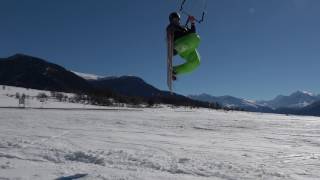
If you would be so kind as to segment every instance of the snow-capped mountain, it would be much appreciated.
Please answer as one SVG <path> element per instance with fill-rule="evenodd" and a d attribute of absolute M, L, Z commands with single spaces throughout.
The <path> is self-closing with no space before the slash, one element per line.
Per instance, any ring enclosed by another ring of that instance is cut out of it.
<path fill-rule="evenodd" d="M 262 101 L 256 102 L 261 105 L 267 106 L 274 109 L 281 108 L 302 108 L 312 104 L 313 103 L 317 101 L 320 101 L 320 96 L 306 91 L 297 91 L 288 96 L 280 95 L 273 99 L 274 100 L 266 101 Z"/>
<path fill-rule="evenodd" d="M 236 107 L 241 108 L 247 111 L 260 112 L 271 112 L 273 111 L 269 108 L 265 106 L 255 103 L 255 101 L 248 100 L 234 97 L 232 96 L 219 96 L 219 97 L 208 95 L 210 94 L 202 94 L 198 95 L 189 95 L 189 97 L 196 100 L 212 102 L 216 102 L 222 105 L 222 106 L 231 107 Z"/>
<path fill-rule="evenodd" d="M 307 91 L 297 91 L 288 96 L 280 95 L 272 100 L 268 101 L 253 101 L 234 97 L 230 96 L 223 96 L 217 97 L 206 94 L 196 95 L 189 95 L 190 98 L 202 101 L 217 102 L 223 106 L 232 107 L 238 107 L 243 109 L 247 111 L 262 112 L 269 112 L 285 114 L 289 114 L 312 115 L 320 115 L 320 95 L 315 94 Z"/>

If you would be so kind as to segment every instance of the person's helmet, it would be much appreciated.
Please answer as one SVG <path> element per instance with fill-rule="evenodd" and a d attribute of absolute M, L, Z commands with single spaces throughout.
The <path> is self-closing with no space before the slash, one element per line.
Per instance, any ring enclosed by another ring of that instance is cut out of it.
<path fill-rule="evenodd" d="M 180 19 L 180 14 L 176 12 L 172 12 L 169 16 L 169 20 L 171 23 L 173 19 L 176 18 Z"/>

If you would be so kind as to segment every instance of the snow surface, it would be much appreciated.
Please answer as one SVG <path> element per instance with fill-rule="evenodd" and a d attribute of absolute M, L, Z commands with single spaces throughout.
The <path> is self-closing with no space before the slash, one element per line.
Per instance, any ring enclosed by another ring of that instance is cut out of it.
<path fill-rule="evenodd" d="M 83 78 L 87 80 L 97 80 L 103 78 L 103 76 L 101 76 L 93 74 L 83 73 L 74 71 L 70 71 L 72 72 L 78 76 Z"/>
<path fill-rule="evenodd" d="M 317 96 L 315 94 L 307 91 L 302 91 L 302 93 L 310 96 Z"/>
<path fill-rule="evenodd" d="M 93 106 L 95 105 L 77 103 L 65 102 L 60 102 L 55 99 L 54 100 L 51 96 L 51 92 L 49 91 L 40 90 L 23 88 L 21 87 L 7 86 L 0 85 L 0 108 L 3 107 L 19 107 L 19 99 L 16 98 L 16 93 L 21 94 L 19 95 L 25 94 L 27 98 L 26 97 L 25 103 L 25 107 L 30 108 L 62 108 L 66 109 L 75 108 L 83 108 L 87 109 L 91 108 L 98 109 L 107 109 L 111 107 L 97 106 Z M 45 94 L 50 98 L 46 101 L 42 102 L 36 97 L 41 93 Z M 59 92 L 60 93 L 70 98 L 76 96 L 74 95 L 76 94 Z"/>
<path fill-rule="evenodd" d="M 290 116 L 270 114 L 238 112 L 227 112 L 203 109 L 165 108 L 147 108 L 142 111 L 76 111 L 17 109 L 0 109 L 0 179 L 30 179 L 34 180 L 61 179 L 83 175 L 80 179 L 99 180 L 161 180 L 165 179 L 174 180 L 209 180 L 222 179 L 226 180 L 245 179 L 320 179 L 320 118 L 315 117 Z"/>

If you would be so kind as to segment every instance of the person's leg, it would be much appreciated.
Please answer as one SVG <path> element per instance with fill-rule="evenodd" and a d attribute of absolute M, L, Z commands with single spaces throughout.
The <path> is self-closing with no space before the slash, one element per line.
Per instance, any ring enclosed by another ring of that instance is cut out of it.
<path fill-rule="evenodd" d="M 174 73 L 177 75 L 191 72 L 192 71 L 199 66 L 200 62 L 200 56 L 196 49 L 198 46 L 200 42 L 200 38 L 197 34 L 193 33 L 187 35 L 176 40 L 174 44 L 175 49 L 178 53 L 182 59 L 183 59 L 187 62 L 186 63 L 179 65 L 173 67 Z"/>
<path fill-rule="evenodd" d="M 200 57 L 198 52 L 196 51 L 198 50 L 194 50 L 187 53 L 180 55 L 185 61 L 186 59 L 186 63 L 179 65 L 173 67 L 173 70 L 177 76 L 178 75 L 183 74 L 191 72 L 195 69 L 200 65 Z"/>
<path fill-rule="evenodd" d="M 190 51 L 194 49 L 198 48 L 198 47 L 200 43 L 200 39 L 199 35 L 198 35 L 194 33 L 190 33 L 176 40 L 175 40 L 174 44 L 174 48 L 178 53 L 179 55 L 187 51 Z"/>

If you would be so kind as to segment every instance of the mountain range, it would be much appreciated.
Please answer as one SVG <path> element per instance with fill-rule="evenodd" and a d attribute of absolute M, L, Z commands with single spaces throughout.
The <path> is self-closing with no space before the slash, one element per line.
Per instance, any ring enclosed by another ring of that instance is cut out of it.
<path fill-rule="evenodd" d="M 30 56 L 22 54 L 17 54 L 6 58 L 0 58 L 0 84 L 44 90 L 50 90 L 55 91 L 85 93 L 96 91 L 111 91 L 117 94 L 128 97 L 141 97 L 146 99 L 159 100 L 166 103 L 187 104 L 192 106 L 197 105 L 204 107 L 209 107 L 213 104 L 218 107 L 219 104 L 225 107 L 245 110 L 255 112 L 280 113 L 290 114 L 313 115 L 320 115 L 320 95 L 313 94 L 305 91 L 297 91 L 288 96 L 280 95 L 271 100 L 265 101 L 260 101 L 248 100 L 231 96 L 213 96 L 208 94 L 190 95 L 187 97 L 177 94 L 172 94 L 167 91 L 163 91 L 149 84 L 139 77 L 133 76 L 105 77 L 91 74 L 87 74 L 68 70 L 58 65 L 46 61 L 40 58 Z"/>
<path fill-rule="evenodd" d="M 266 112 L 288 114 L 294 114 L 313 115 L 320 114 L 320 95 L 313 94 L 306 91 L 297 91 L 287 96 L 283 95 L 279 95 L 273 99 L 268 101 L 260 101 L 248 100 L 231 96 L 212 96 L 208 94 L 193 95 L 189 95 L 190 98 L 203 101 L 213 102 L 217 102 L 223 106 L 232 107 L 238 107 L 243 109 L 247 111 L 258 112 Z"/>
<path fill-rule="evenodd" d="M 102 77 L 100 76 L 70 71 L 56 64 L 50 63 L 43 59 L 22 54 L 17 54 L 6 58 L 0 58 L 0 84 L 5 85 L 15 86 L 35 89 L 66 92 L 85 93 L 104 95 L 112 95 L 120 99 L 127 99 L 138 98 L 143 101 L 165 103 L 177 105 L 186 105 L 204 107 L 213 107 L 212 103 L 204 102 L 192 99 L 178 94 L 160 90 L 149 84 L 139 77 L 132 76 L 110 77 Z"/>
<path fill-rule="evenodd" d="M 272 108 L 270 108 L 266 106 L 258 104 L 253 101 L 243 99 L 234 97 L 232 96 L 219 96 L 219 97 L 208 95 L 210 94 L 202 94 L 198 95 L 189 95 L 190 98 L 202 101 L 215 102 L 216 102 L 226 107 L 237 107 L 243 109 L 247 111 L 258 112 L 273 112 Z"/>
<path fill-rule="evenodd" d="M 21 54 L 17 54 L 7 58 L 0 58 L 0 84 L 29 88 L 47 90 L 53 90 L 67 92 L 72 92 L 86 91 L 91 88 L 90 84 L 84 79 L 78 76 L 62 67 L 39 58 L 29 56 Z"/>
<path fill-rule="evenodd" d="M 280 95 L 276 97 L 272 100 L 268 101 L 257 101 L 258 104 L 263 105 L 270 107 L 274 109 L 283 108 L 302 108 L 312 104 L 313 103 L 320 100 L 320 96 L 318 95 L 313 94 L 306 91 L 297 91 L 288 96 Z"/>

